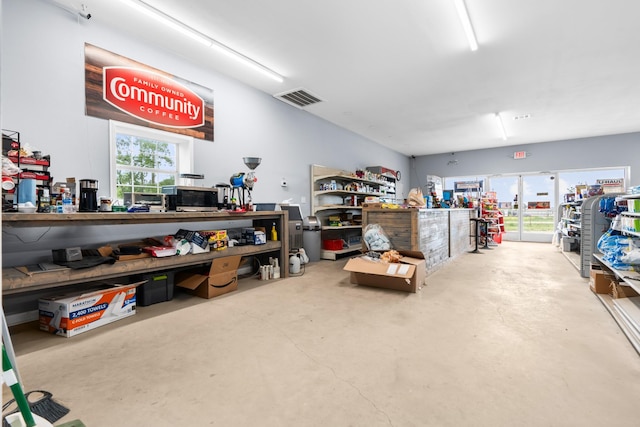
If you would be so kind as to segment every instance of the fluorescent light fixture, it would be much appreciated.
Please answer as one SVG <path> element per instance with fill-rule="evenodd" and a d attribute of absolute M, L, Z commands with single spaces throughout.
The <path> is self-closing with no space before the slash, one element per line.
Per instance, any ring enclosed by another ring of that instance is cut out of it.
<path fill-rule="evenodd" d="M 475 51 L 478 49 L 478 45 L 474 31 L 464 0 L 454 0 L 455 5 L 466 36 L 468 41 L 469 45 L 471 51 Z"/>
<path fill-rule="evenodd" d="M 125 4 L 170 28 L 206 46 L 210 47 L 247 66 L 267 76 L 280 83 L 285 80 L 282 76 L 250 58 L 215 40 L 203 34 L 189 26 L 140 0 L 120 0 Z"/>
<path fill-rule="evenodd" d="M 504 124 L 501 117 L 499 113 L 495 113 L 494 117 L 500 129 L 502 137 L 503 140 L 507 140 L 507 134 L 505 129 Z"/>

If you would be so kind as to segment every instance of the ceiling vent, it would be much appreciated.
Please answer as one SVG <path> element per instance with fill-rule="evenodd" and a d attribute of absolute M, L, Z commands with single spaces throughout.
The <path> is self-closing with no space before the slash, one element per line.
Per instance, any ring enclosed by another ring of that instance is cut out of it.
<path fill-rule="evenodd" d="M 298 108 L 303 108 L 317 103 L 322 102 L 322 100 L 305 89 L 300 88 L 295 90 L 289 91 L 274 95 L 275 98 L 279 99 L 284 102 L 294 106 Z"/>

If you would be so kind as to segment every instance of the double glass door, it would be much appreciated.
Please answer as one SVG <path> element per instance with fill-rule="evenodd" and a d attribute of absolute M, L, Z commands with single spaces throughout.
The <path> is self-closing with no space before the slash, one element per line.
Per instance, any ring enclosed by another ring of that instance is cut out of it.
<path fill-rule="evenodd" d="M 495 191 L 498 199 L 498 206 L 504 217 L 505 234 L 503 238 L 507 240 L 541 242 L 551 242 L 556 227 L 557 173 L 541 173 L 535 174 L 490 177 L 488 181 L 489 191 Z"/>

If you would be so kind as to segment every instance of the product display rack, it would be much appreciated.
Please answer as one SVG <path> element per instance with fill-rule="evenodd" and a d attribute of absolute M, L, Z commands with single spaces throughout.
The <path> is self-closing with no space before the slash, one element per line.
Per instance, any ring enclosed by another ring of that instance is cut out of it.
<path fill-rule="evenodd" d="M 631 236 L 640 237 L 640 194 L 626 194 L 618 196 L 618 199 L 626 201 L 629 208 L 628 211 L 621 212 L 621 220 L 622 232 Z M 633 207 L 628 205 L 633 204 Z"/>
<path fill-rule="evenodd" d="M 16 131 L 3 130 L 3 154 L 22 171 L 13 177 L 14 185 L 14 189 L 10 191 L 3 190 L 3 211 L 17 211 L 19 198 L 20 186 L 20 181 L 24 179 L 35 179 L 37 192 L 45 188 L 51 193 L 51 186 L 52 178 L 49 172 L 50 163 L 50 156 L 45 156 L 38 158 L 31 156 L 23 156 L 21 150 L 20 133 Z"/>
<path fill-rule="evenodd" d="M 498 237 L 504 230 L 504 221 L 502 213 L 498 208 L 498 202 L 496 194 L 493 192 L 486 192 L 480 200 L 481 204 L 481 217 L 487 220 L 484 239 L 487 239 L 487 245 L 495 244 L 499 237 Z"/>
<path fill-rule="evenodd" d="M 366 171 L 375 174 L 381 184 L 380 189 L 384 195 L 380 197 L 382 202 L 393 203 L 398 202 L 396 185 L 399 180 L 400 175 L 399 171 L 395 171 L 381 166 L 369 166 L 365 168 Z"/>
<path fill-rule="evenodd" d="M 311 191 L 312 197 L 311 214 L 317 217 L 321 225 L 321 241 L 326 242 L 342 242 L 342 248 L 330 249 L 321 249 L 321 259 L 336 260 L 339 256 L 361 250 L 362 220 L 362 207 L 367 196 L 372 196 L 382 200 L 387 196 L 388 181 L 370 172 L 372 179 L 367 179 L 365 174 L 361 178 L 357 174 L 342 170 L 318 165 L 311 165 Z"/>
<path fill-rule="evenodd" d="M 558 218 L 560 218 L 560 238 L 559 243 L 563 254 L 580 272 L 581 268 L 580 257 L 582 218 L 582 204 L 583 200 L 579 199 L 578 201 L 561 203 L 558 209 Z"/>

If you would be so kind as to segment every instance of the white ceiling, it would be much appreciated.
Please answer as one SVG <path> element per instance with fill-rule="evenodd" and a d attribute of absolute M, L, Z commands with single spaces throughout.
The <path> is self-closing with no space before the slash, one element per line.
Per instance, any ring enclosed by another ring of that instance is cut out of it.
<path fill-rule="evenodd" d="M 149 4 L 285 76 L 284 83 L 278 83 L 171 30 L 162 27 L 115 0 L 57 0 L 72 5 L 86 4 L 92 16 L 90 22 L 96 21 L 173 52 L 186 59 L 231 76 L 271 95 L 302 87 L 324 100 L 304 110 L 405 154 L 421 155 L 640 131 L 640 0 L 465 0 L 479 42 L 479 50 L 470 52 L 452 0 L 144 0 Z M 498 111 L 503 118 L 509 140 L 503 141 L 493 116 Z M 528 114 L 530 119 L 514 120 L 515 116 Z"/>

